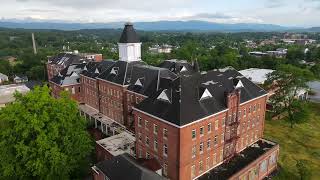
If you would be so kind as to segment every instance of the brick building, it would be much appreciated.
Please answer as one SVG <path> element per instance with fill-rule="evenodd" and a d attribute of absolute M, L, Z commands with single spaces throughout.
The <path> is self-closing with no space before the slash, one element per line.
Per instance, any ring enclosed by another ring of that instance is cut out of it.
<path fill-rule="evenodd" d="M 279 147 L 276 143 L 263 139 L 263 134 L 267 93 L 234 69 L 228 68 L 206 72 L 199 72 L 198 63 L 190 64 L 186 61 L 172 60 L 166 60 L 157 67 L 148 65 L 141 60 L 141 44 L 132 24 L 126 24 L 118 44 L 119 48 L 119 61 L 105 60 L 98 62 L 86 62 L 76 65 L 72 63 L 53 77 L 50 83 L 54 94 L 57 98 L 62 86 L 71 79 L 76 79 L 76 86 L 80 91 L 74 94 L 76 100 L 81 103 L 80 108 L 81 113 L 106 135 L 115 135 L 127 130 L 135 134 L 135 144 L 133 156 L 139 159 L 156 159 L 162 166 L 162 175 L 172 180 L 199 179 L 219 179 L 218 177 L 225 179 L 262 179 L 276 168 L 276 162 L 278 157 Z M 96 152 L 102 157 L 107 157 L 112 160 L 111 152 L 102 153 L 109 150 L 100 145 Z"/>

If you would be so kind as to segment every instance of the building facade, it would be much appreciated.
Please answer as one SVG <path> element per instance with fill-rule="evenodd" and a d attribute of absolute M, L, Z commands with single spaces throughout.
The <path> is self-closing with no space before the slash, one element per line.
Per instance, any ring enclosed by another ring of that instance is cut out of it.
<path fill-rule="evenodd" d="M 263 134 L 267 95 L 265 91 L 231 67 L 207 72 L 199 72 L 198 63 L 190 64 L 186 61 L 166 60 L 157 67 L 147 65 L 141 59 L 141 44 L 132 24 L 126 24 L 118 44 L 120 57 L 118 61 L 106 60 L 98 62 L 83 62 L 79 65 L 72 62 L 51 79 L 50 83 L 54 96 L 58 97 L 61 90 L 71 90 L 72 95 L 73 88 L 80 90 L 75 92 L 74 99 L 78 101 L 84 109 L 89 109 L 91 113 L 82 111 L 86 118 L 93 122 L 94 126 L 106 134 L 113 128 L 111 135 L 115 135 L 119 128 L 114 128 L 116 123 L 118 127 L 124 127 L 135 134 L 135 158 L 142 159 L 156 159 L 162 166 L 162 175 L 172 180 L 199 179 L 213 179 L 222 175 L 226 179 L 245 179 L 249 177 L 256 179 L 262 179 L 275 169 L 278 156 L 279 146 L 275 143 L 263 139 Z M 220 167 L 231 167 L 229 173 L 219 171 Z M 99 156 L 104 157 L 102 148 L 98 148 Z M 107 152 L 108 159 L 112 153 Z M 233 168 L 232 164 L 240 164 Z M 259 173 L 257 168 L 263 167 Z M 48 74 L 53 73 L 48 68 Z M 216 172 L 214 177 L 209 175 Z"/>

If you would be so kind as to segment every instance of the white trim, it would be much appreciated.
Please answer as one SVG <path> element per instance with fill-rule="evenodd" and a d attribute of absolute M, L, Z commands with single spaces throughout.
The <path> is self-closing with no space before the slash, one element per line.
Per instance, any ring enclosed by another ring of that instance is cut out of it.
<path fill-rule="evenodd" d="M 217 115 L 221 113 L 223 113 L 229 110 L 228 108 L 224 110 L 216 113 L 203 118 L 196 121 L 194 121 L 188 124 L 181 126 L 179 127 L 181 128 L 194 124 L 199 122 L 200 121 L 210 118 L 213 116 Z"/>
<path fill-rule="evenodd" d="M 82 74 L 80 74 L 80 78 L 82 75 L 84 78 L 88 78 L 93 80 L 97 80 L 97 78 L 93 78 L 86 76 Z"/>
<path fill-rule="evenodd" d="M 137 111 L 141 113 L 143 113 L 151 117 L 159 120 L 165 123 L 178 128 L 182 128 L 181 127 L 177 125 L 167 121 L 168 120 L 165 120 L 150 114 L 135 108 L 136 107 L 132 107 L 132 109 Z"/>
<path fill-rule="evenodd" d="M 90 168 L 97 173 L 99 176 L 99 172 L 94 168 L 97 166 L 94 166 Z"/>
<path fill-rule="evenodd" d="M 106 80 L 100 78 L 96 78 L 103 81 L 104 81 L 108 83 L 122 87 L 124 87 L 124 85 L 119 84 Z"/>
<path fill-rule="evenodd" d="M 142 96 L 143 97 L 148 98 L 148 96 L 143 95 L 130 90 L 126 89 L 127 92 L 131 93 Z"/>
<path fill-rule="evenodd" d="M 243 105 L 258 99 L 264 97 L 264 96 L 268 96 L 268 94 L 263 94 L 265 95 L 260 96 L 245 102 L 244 102 L 239 105 Z"/>
<path fill-rule="evenodd" d="M 60 85 L 50 80 L 49 82 L 50 82 L 58 86 L 63 87 L 70 86 L 79 85 L 80 84 L 81 86 L 81 83 L 72 84 L 66 85 Z"/>
<path fill-rule="evenodd" d="M 201 174 L 192 179 L 193 180 L 194 180 L 200 177 L 210 171 L 218 166 L 219 166 L 225 162 L 223 161 L 219 163 L 214 166 Z"/>

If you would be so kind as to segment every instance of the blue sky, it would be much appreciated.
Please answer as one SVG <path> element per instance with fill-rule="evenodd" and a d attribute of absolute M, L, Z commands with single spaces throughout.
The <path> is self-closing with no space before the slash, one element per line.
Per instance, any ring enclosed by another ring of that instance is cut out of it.
<path fill-rule="evenodd" d="M 21 19 L 44 20 L 83 22 L 103 22 L 126 21 L 147 21 L 170 20 L 202 20 L 214 22 L 229 23 L 261 23 L 276 24 L 288 26 L 302 26 L 307 27 L 316 26 L 320 26 L 320 0 L 137 0 L 0 0 L 1 5 L 0 10 L 0 17 L 4 19 Z"/>

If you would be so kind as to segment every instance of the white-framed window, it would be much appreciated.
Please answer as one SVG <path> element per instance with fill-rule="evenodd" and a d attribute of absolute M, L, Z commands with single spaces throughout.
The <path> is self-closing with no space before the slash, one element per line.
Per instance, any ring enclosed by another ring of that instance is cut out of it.
<path fill-rule="evenodd" d="M 225 134 L 223 133 L 222 132 L 221 139 L 221 143 L 224 143 Z"/>
<path fill-rule="evenodd" d="M 150 137 L 146 136 L 145 141 L 146 145 L 149 146 L 149 138 Z"/>
<path fill-rule="evenodd" d="M 216 120 L 215 123 L 215 130 L 218 130 L 219 126 L 219 120 Z"/>
<path fill-rule="evenodd" d="M 253 108 L 253 112 L 256 112 L 256 104 L 254 104 Z"/>
<path fill-rule="evenodd" d="M 210 150 L 211 148 L 211 141 L 210 137 L 207 141 L 207 150 Z"/>
<path fill-rule="evenodd" d="M 154 141 L 154 149 L 157 153 L 158 149 L 158 143 L 156 139 Z"/>
<path fill-rule="evenodd" d="M 223 149 L 221 149 L 220 152 L 220 162 L 224 161 L 223 160 Z"/>
<path fill-rule="evenodd" d="M 142 158 L 142 149 L 139 149 L 139 158 Z"/>
<path fill-rule="evenodd" d="M 163 138 L 166 139 L 168 138 L 168 131 L 165 127 L 163 130 Z"/>
<path fill-rule="evenodd" d="M 246 109 L 244 109 L 243 112 L 243 116 L 246 117 Z"/>
<path fill-rule="evenodd" d="M 75 94 L 75 89 L 76 88 L 72 87 L 72 94 Z"/>
<path fill-rule="evenodd" d="M 146 152 L 146 159 L 150 159 L 150 153 L 148 152 Z"/>
<path fill-rule="evenodd" d="M 164 162 L 163 168 L 163 172 L 164 176 L 167 176 L 168 174 L 168 165 L 165 163 Z"/>
<path fill-rule="evenodd" d="M 142 139 L 142 135 L 139 131 L 138 138 L 141 143 Z"/>
<path fill-rule="evenodd" d="M 200 136 L 203 136 L 204 134 L 204 127 L 200 127 Z"/>
<path fill-rule="evenodd" d="M 158 127 L 155 123 L 154 126 L 153 130 L 154 134 L 158 134 Z"/>
<path fill-rule="evenodd" d="M 214 145 L 216 146 L 218 143 L 218 137 L 219 136 L 215 135 L 214 140 Z"/>
<path fill-rule="evenodd" d="M 149 129 L 148 125 L 149 126 L 148 120 L 145 120 L 145 129 L 148 130 Z"/>
<path fill-rule="evenodd" d="M 238 119 L 241 119 L 241 111 L 238 111 Z"/>
<path fill-rule="evenodd" d="M 167 144 L 164 144 L 163 149 L 163 154 L 166 158 L 168 155 L 168 148 Z"/>
<path fill-rule="evenodd" d="M 208 133 L 211 133 L 212 128 L 212 124 L 210 123 L 209 122 L 207 127 Z"/>
<path fill-rule="evenodd" d="M 193 145 L 192 148 L 192 158 L 195 158 L 196 156 L 196 145 Z"/>
<path fill-rule="evenodd" d="M 248 111 L 249 115 L 250 114 L 252 109 L 250 108 L 252 108 L 250 104 Z"/>
<path fill-rule="evenodd" d="M 194 128 L 192 131 L 192 139 L 195 139 L 196 137 L 196 130 Z"/>
<path fill-rule="evenodd" d="M 267 168 L 267 160 L 265 160 L 261 163 L 260 168 L 260 172 L 262 173 L 266 172 Z"/>
<path fill-rule="evenodd" d="M 206 159 L 206 169 L 208 170 L 210 167 L 210 158 L 208 156 Z"/>
<path fill-rule="evenodd" d="M 196 175 L 196 169 L 195 165 L 192 165 L 191 168 L 191 176 L 193 179 Z"/>
<path fill-rule="evenodd" d="M 223 126 L 224 128 L 225 124 L 226 117 L 223 117 L 222 122 L 222 128 Z"/>
<path fill-rule="evenodd" d="M 138 126 L 141 127 L 142 125 L 142 119 L 139 115 L 138 117 Z"/>
<path fill-rule="evenodd" d="M 200 161 L 199 164 L 199 173 L 202 173 L 203 171 L 203 161 Z"/>
<path fill-rule="evenodd" d="M 199 148 L 200 155 L 201 154 L 203 154 L 203 148 L 204 150 L 203 144 L 204 146 L 203 142 L 201 142 Z"/>
<path fill-rule="evenodd" d="M 212 165 L 213 164 L 214 166 L 217 162 L 217 156 L 215 152 L 213 155 Z"/>
<path fill-rule="evenodd" d="M 269 164 L 272 165 L 276 164 L 276 153 L 274 153 L 270 156 L 269 160 Z"/>

